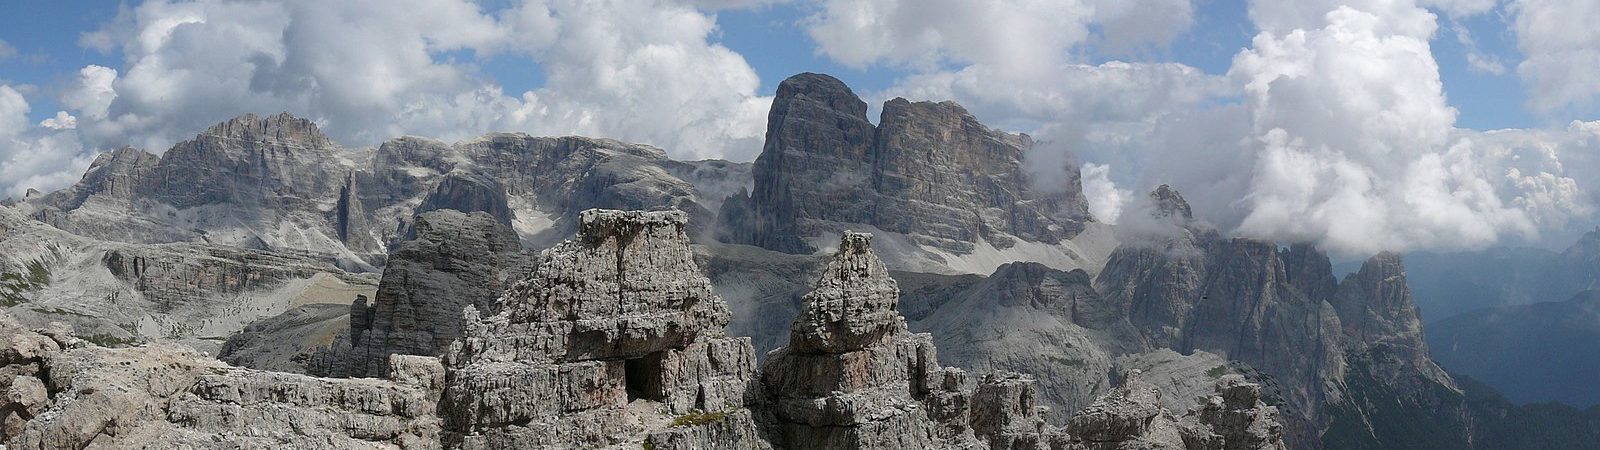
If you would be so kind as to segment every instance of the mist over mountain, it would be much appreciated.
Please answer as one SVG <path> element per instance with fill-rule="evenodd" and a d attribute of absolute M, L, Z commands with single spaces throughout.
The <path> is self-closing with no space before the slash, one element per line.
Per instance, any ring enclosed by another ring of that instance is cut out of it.
<path fill-rule="evenodd" d="M 1560 301 L 1588 290 L 1600 288 L 1600 234 L 1600 229 L 1585 234 L 1576 242 L 1560 252 L 1528 247 L 1503 247 L 1468 253 L 1416 253 L 1408 255 L 1410 279 L 1425 320 L 1431 323 L 1481 309 Z"/>

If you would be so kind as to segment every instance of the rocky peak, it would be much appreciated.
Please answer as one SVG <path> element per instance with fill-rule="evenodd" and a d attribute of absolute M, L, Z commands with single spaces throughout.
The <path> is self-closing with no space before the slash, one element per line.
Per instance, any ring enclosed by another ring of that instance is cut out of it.
<path fill-rule="evenodd" d="M 273 141 L 288 144 L 295 144 L 307 147 L 331 147 L 332 142 L 318 127 L 314 122 L 284 112 L 270 117 L 262 117 L 250 113 L 227 120 L 211 127 L 201 133 L 202 137 L 212 137 L 246 142 Z"/>
<path fill-rule="evenodd" d="M 1284 262 L 1288 282 L 1309 298 L 1316 305 L 1331 299 L 1337 288 L 1337 279 L 1334 274 L 1331 262 L 1327 254 L 1311 244 L 1302 243 L 1292 245 L 1287 249 L 1279 252 Z"/>
<path fill-rule="evenodd" d="M 803 73 L 787 78 L 779 84 L 774 102 L 774 115 L 779 111 L 778 104 L 782 103 L 786 110 L 798 107 L 814 107 L 835 112 L 848 117 L 866 119 L 867 104 L 863 101 L 843 82 L 829 75 L 813 73 Z"/>
<path fill-rule="evenodd" d="M 371 308 L 362 300 L 351 306 L 348 354 L 330 355 L 333 360 L 322 364 L 327 375 L 363 377 L 388 373 L 390 354 L 433 356 L 441 356 L 453 341 L 461 337 L 466 325 L 463 309 L 472 306 L 483 311 L 494 311 L 498 297 L 526 271 L 525 258 L 515 233 L 484 212 L 465 213 L 453 210 L 438 210 L 419 214 L 413 227 L 414 237 L 398 245 L 390 254 Z"/>
<path fill-rule="evenodd" d="M 1180 221 L 1185 222 L 1194 219 L 1191 208 L 1178 191 L 1163 183 L 1150 193 L 1149 197 L 1154 207 L 1154 215 L 1158 218 L 1174 218 Z"/>
<path fill-rule="evenodd" d="M 776 422 L 771 428 L 779 448 L 980 448 L 982 441 L 994 448 L 1045 448 L 1058 431 L 1044 425 L 1043 416 L 1047 409 L 1037 405 L 1035 380 L 1011 373 L 986 374 L 976 383 L 964 370 L 940 367 L 931 334 L 909 332 L 896 309 L 899 290 L 870 246 L 870 235 L 847 231 L 812 292 L 803 298 L 803 310 L 794 323 L 789 345 L 773 351 L 760 371 L 767 404 Z"/>
<path fill-rule="evenodd" d="M 1381 344 L 1400 351 L 1403 358 L 1422 363 L 1427 361 L 1427 347 L 1423 339 L 1421 322 L 1411 298 L 1411 292 L 1406 282 L 1404 262 L 1398 253 L 1382 252 L 1368 259 L 1357 272 L 1346 277 L 1339 285 L 1337 295 L 1332 303 L 1340 318 L 1347 344 L 1352 351 Z"/>
<path fill-rule="evenodd" d="M 1030 137 L 991 130 L 956 103 L 912 102 L 897 98 L 885 104 L 879 127 L 865 118 L 865 104 L 839 80 L 824 75 L 800 74 L 782 83 L 769 116 L 765 147 L 753 167 L 754 188 L 748 198 L 737 194 L 721 206 L 726 241 L 750 244 L 790 253 L 810 253 L 816 250 L 815 239 L 860 224 L 908 236 L 918 244 L 958 254 L 972 253 L 981 240 L 1000 248 L 1011 248 L 1018 239 L 1053 244 L 1078 234 L 1088 218 L 1087 204 L 1077 183 L 1052 193 L 1036 192 L 1022 167 L 1023 154 L 1033 145 Z"/>
<path fill-rule="evenodd" d="M 537 268 L 498 301 L 499 310 L 481 318 L 478 307 L 467 306 L 467 330 L 444 357 L 452 383 L 446 390 L 440 406 L 450 438 L 464 448 L 600 448 L 605 447 L 706 448 L 707 433 L 718 433 L 716 446 L 757 449 L 754 423 L 745 407 L 755 359 L 748 338 L 725 337 L 729 311 L 696 264 L 684 228 L 688 216 L 681 212 L 588 210 L 581 213 L 577 236 L 541 253 Z M 701 424 L 682 426 L 671 418 L 696 417 L 702 413 Z M 681 442 L 700 435 L 698 443 Z"/>
<path fill-rule="evenodd" d="M 899 289 L 882 262 L 870 249 L 870 235 L 846 231 L 833 260 L 828 263 L 814 290 L 802 299 L 803 309 L 791 328 L 790 347 L 801 352 L 842 353 L 859 350 L 882 340 L 888 335 L 905 329 L 904 320 L 896 309 L 899 298 Z"/>
<path fill-rule="evenodd" d="M 469 337 L 460 356 L 469 360 L 506 358 L 565 361 L 617 358 L 635 358 L 673 348 L 683 348 L 704 332 L 724 329 L 731 315 L 726 304 L 712 292 L 710 283 L 695 264 L 685 228 L 687 215 L 679 211 L 637 211 L 585 210 L 579 216 L 578 236 L 542 252 L 536 270 L 508 291 L 500 303 L 501 313 L 489 319 L 479 337 Z M 583 329 L 581 340 L 559 333 L 536 345 L 497 346 L 500 338 L 493 330 L 507 327 L 517 329 L 529 326 Z"/>

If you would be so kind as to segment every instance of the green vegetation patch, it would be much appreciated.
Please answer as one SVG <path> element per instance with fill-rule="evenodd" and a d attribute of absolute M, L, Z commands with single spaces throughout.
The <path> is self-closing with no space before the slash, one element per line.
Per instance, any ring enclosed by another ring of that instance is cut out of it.
<path fill-rule="evenodd" d="M 35 260 L 26 264 L 26 273 L 12 272 L 6 272 L 0 273 L 0 306 L 6 307 L 15 306 L 28 301 L 28 294 L 40 290 L 51 283 L 51 273 L 41 260 Z"/>

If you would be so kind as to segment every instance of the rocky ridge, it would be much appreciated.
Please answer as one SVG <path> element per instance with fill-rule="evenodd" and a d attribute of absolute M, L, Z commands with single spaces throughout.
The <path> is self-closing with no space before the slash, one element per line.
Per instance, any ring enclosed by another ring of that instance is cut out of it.
<path fill-rule="evenodd" d="M 811 253 L 828 244 L 824 236 L 836 236 L 850 226 L 867 227 L 906 237 L 911 244 L 955 255 L 971 254 L 984 244 L 995 249 L 1010 249 L 1022 241 L 1054 245 L 1078 235 L 1090 219 L 1080 185 L 1074 180 L 1052 193 L 1033 187 L 1022 167 L 1023 154 L 1034 144 L 1026 135 L 1014 135 L 987 128 L 956 103 L 911 102 L 898 98 L 885 103 L 879 125 L 875 126 L 866 118 L 867 105 L 839 80 L 825 75 L 807 73 L 791 77 L 781 82 L 769 116 L 765 147 L 753 167 L 754 191 L 733 195 L 721 206 L 722 241 L 755 245 L 789 253 Z"/>
<path fill-rule="evenodd" d="M 454 144 L 413 137 L 396 138 L 373 149 L 345 149 L 332 142 L 311 121 L 286 114 L 264 117 L 249 114 L 222 122 L 158 156 L 129 147 L 100 155 L 76 185 L 57 192 L 26 199 L 15 206 L 25 214 L 66 231 L 86 237 L 134 243 L 200 242 L 304 256 L 331 262 L 348 271 L 369 272 L 380 269 L 391 246 L 406 241 L 414 215 L 431 210 L 485 211 L 510 227 L 531 247 L 544 248 L 575 230 L 577 212 L 587 208 L 672 209 L 688 212 L 696 222 L 714 222 L 695 184 L 673 175 L 679 174 L 706 185 L 719 197 L 704 200 L 718 206 L 731 178 L 745 176 L 748 166 L 720 161 L 672 162 L 661 149 L 609 140 L 578 137 L 547 138 L 500 132 Z"/>
<path fill-rule="evenodd" d="M 786 448 L 826 446 L 857 448 L 1116 448 L 1092 433 L 1117 427 L 1129 408 L 1111 404 L 1060 429 L 1045 423 L 1031 377 L 1005 372 L 974 376 L 938 365 L 931 335 L 910 333 L 895 308 L 899 291 L 864 235 L 847 233 L 792 328 L 796 345 L 777 350 L 758 371 L 749 339 L 724 336 L 729 312 L 694 262 L 682 212 L 591 211 L 581 214 L 578 236 L 542 253 L 535 269 L 484 311 L 468 304 L 464 334 L 440 357 L 390 355 L 386 379 L 338 379 L 237 368 L 170 344 L 110 350 L 81 341 L 63 327 L 31 331 L 0 315 L 0 332 L 12 345 L 0 351 L 6 392 L 1 442 L 13 448 L 286 446 L 328 448 L 569 448 Z M 1148 436 L 1164 448 L 1277 448 L 1272 409 L 1254 398 L 1254 385 L 1224 378 L 1209 406 L 1184 414 L 1178 434 Z M 1173 415 L 1157 404 L 1133 406 L 1137 414 Z"/>

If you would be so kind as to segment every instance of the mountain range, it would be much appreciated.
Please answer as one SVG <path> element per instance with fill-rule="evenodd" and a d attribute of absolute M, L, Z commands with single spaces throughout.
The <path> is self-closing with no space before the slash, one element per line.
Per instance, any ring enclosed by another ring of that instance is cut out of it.
<path fill-rule="evenodd" d="M 5 354 L 9 390 L 40 388 L 5 405 L 5 444 L 46 448 L 87 445 L 199 445 L 196 435 L 226 436 L 243 445 L 378 443 L 403 447 L 799 448 L 808 442 L 836 448 L 1514 448 L 1520 444 L 1592 448 L 1592 433 L 1549 434 L 1541 427 L 1600 428 L 1596 414 L 1516 407 L 1485 386 L 1458 380 L 1434 361 L 1440 341 L 1426 338 L 1403 257 L 1380 253 L 1341 279 L 1327 255 L 1310 244 L 1270 242 L 1228 235 L 1199 219 L 1177 189 L 1163 184 L 1143 198 L 1150 223 L 1120 229 L 1092 218 L 1074 167 L 1061 185 L 1045 186 L 1023 169 L 1032 138 L 988 128 L 955 102 L 887 101 L 876 126 L 866 118 L 867 105 L 843 83 L 824 74 L 800 74 L 780 83 L 769 115 L 765 147 L 756 162 L 674 161 L 658 148 L 606 139 L 493 134 L 454 144 L 404 136 L 367 149 L 342 149 L 309 121 L 286 114 L 231 118 L 158 155 L 129 147 L 100 155 L 75 186 L 0 206 L 0 286 L 9 337 L 34 346 Z M 160 410 L 94 410 L 92 404 L 133 405 L 159 401 Z M 312 410 L 317 418 L 291 427 L 286 416 Z M 119 388 L 108 394 L 103 386 L 168 386 L 155 391 Z M 116 373 L 116 363 L 150 369 Z M 119 423 L 113 433 L 80 432 Z"/>

